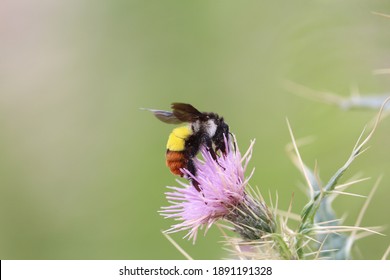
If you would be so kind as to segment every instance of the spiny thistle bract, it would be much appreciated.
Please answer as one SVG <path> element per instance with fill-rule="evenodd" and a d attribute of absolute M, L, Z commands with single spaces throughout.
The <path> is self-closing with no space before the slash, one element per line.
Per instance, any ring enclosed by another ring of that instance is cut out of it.
<path fill-rule="evenodd" d="M 377 184 L 373 189 L 354 226 L 342 226 L 342 220 L 338 218 L 332 208 L 332 203 L 337 196 L 344 194 L 355 195 L 344 192 L 345 188 L 363 180 L 357 180 L 339 185 L 339 180 L 352 163 L 364 150 L 365 145 L 372 136 L 379 122 L 386 101 L 382 106 L 376 122 L 371 132 L 363 141 L 359 139 L 346 163 L 323 185 L 318 175 L 303 163 L 290 124 L 288 124 L 292 140 L 290 152 L 293 160 L 304 176 L 308 189 L 309 202 L 305 205 L 298 220 L 299 225 L 296 230 L 289 228 L 288 219 L 298 215 L 289 212 L 285 213 L 277 209 L 277 204 L 272 208 L 267 206 L 259 191 L 254 191 L 249 184 L 253 171 L 245 178 L 245 173 L 253 150 L 254 140 L 250 145 L 247 151 L 242 157 L 235 138 L 229 143 L 225 140 L 228 151 L 226 155 L 219 155 L 216 162 L 206 149 L 202 148 L 201 153 L 203 160 L 197 158 L 195 162 L 197 170 L 196 179 L 199 183 L 200 191 L 194 188 L 192 184 L 177 180 L 181 187 L 168 187 L 171 191 L 166 193 L 167 199 L 171 205 L 163 208 L 159 213 L 167 218 L 172 218 L 179 222 L 164 232 L 168 234 L 181 231 L 188 231 L 186 236 L 195 243 L 198 231 L 203 228 L 209 229 L 212 225 L 221 220 L 229 222 L 232 226 L 217 223 L 226 238 L 226 242 L 235 258 L 246 259 L 348 259 L 352 258 L 351 249 L 355 241 L 370 234 L 380 234 L 377 228 L 366 228 L 359 225 Z M 225 233 L 225 229 L 232 230 L 237 233 L 239 237 L 233 237 Z M 183 170 L 189 177 L 194 179 L 190 172 Z"/>

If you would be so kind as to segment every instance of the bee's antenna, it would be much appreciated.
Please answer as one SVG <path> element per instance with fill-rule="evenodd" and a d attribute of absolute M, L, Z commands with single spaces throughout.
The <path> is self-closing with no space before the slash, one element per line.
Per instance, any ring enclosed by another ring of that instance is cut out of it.
<path fill-rule="evenodd" d="M 233 143 L 234 151 L 235 153 L 237 149 L 237 148 L 234 135 L 229 131 L 229 133 L 231 137 Z"/>

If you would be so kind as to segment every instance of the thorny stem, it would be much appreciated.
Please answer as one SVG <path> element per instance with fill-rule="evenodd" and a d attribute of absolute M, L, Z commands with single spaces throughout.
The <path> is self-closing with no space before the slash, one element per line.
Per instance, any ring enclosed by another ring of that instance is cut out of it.
<path fill-rule="evenodd" d="M 363 146 L 369 141 L 376 129 L 380 121 L 382 112 L 386 104 L 390 100 L 389 96 L 383 103 L 381 107 L 377 116 L 375 124 L 368 136 L 359 144 L 359 139 L 350 156 L 347 161 L 335 174 L 329 181 L 324 188 L 314 194 L 311 200 L 304 208 L 301 215 L 301 222 L 300 226 L 298 230 L 298 238 L 296 242 L 296 247 L 298 259 L 302 259 L 304 253 L 302 244 L 303 240 L 302 236 L 310 234 L 313 230 L 314 218 L 319 207 L 324 198 L 329 195 L 336 185 L 338 181 L 353 161 L 362 151 Z M 312 189 L 310 181 L 307 175 L 302 161 L 299 154 L 291 127 L 288 122 L 288 124 L 294 147 L 302 167 L 302 170 L 309 185 Z"/>
<path fill-rule="evenodd" d="M 272 237 L 273 241 L 277 244 L 278 247 L 278 251 L 282 259 L 289 260 L 297 259 L 296 258 L 296 256 L 294 256 L 289 247 L 283 239 L 279 234 L 273 234 Z"/>

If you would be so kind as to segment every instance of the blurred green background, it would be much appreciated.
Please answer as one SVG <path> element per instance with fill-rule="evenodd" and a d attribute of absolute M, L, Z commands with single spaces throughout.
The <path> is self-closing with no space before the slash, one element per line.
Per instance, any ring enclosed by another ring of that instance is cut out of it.
<path fill-rule="evenodd" d="M 286 121 L 287 116 L 297 138 L 315 136 L 315 142 L 301 148 L 302 158 L 312 167 L 318 161 L 321 176 L 325 181 L 344 163 L 363 128 L 375 115 L 376 111 L 346 111 L 294 95 L 283 87 L 284 80 L 292 80 L 315 89 L 323 89 L 345 96 L 349 96 L 351 85 L 357 85 L 362 94 L 386 93 L 390 88 L 390 75 L 373 75 L 373 69 L 390 68 L 390 19 L 372 14 L 372 11 L 390 13 L 390 3 L 381 0 L 361 1 L 248 1 L 204 1 L 90 1 L 8 0 L 0 4 L 0 259 L 182 259 L 182 255 L 162 235 L 161 230 L 168 229 L 174 221 L 163 219 L 157 212 L 161 206 L 168 205 L 164 196 L 165 186 L 178 184 L 165 166 L 164 156 L 166 140 L 173 127 L 160 122 L 139 107 L 169 109 L 170 102 L 188 102 L 203 111 L 213 111 L 223 115 L 236 135 L 242 152 L 248 147 L 250 139 L 257 139 L 250 167 L 257 167 L 250 184 L 259 186 L 268 202 L 268 193 L 279 194 L 279 208 L 286 210 L 294 192 L 293 211 L 299 212 L 307 200 L 299 186 L 304 180 L 286 155 L 285 145 L 290 142 Z M 363 221 L 362 226 L 388 225 L 390 208 L 390 157 L 389 144 L 390 120 L 385 119 L 370 143 L 371 148 L 354 163 L 344 178 L 359 174 L 373 178 L 354 187 L 350 191 L 366 195 L 380 174 L 385 175 Z M 228 254 L 221 248 L 222 234 L 214 227 L 204 236 L 200 233 L 196 243 L 182 239 L 184 232 L 171 235 L 194 259 L 222 259 Z M 355 257 L 362 259 L 380 259 L 390 243 L 390 228 L 383 230 L 387 237 L 373 236 L 359 241 Z M 365 199 L 344 196 L 334 204 L 339 215 L 346 213 L 346 223 L 352 226 Z"/>

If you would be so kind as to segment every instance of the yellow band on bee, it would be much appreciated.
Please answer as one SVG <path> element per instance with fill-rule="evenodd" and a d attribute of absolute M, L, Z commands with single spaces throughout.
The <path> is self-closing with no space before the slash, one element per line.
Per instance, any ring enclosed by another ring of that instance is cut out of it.
<path fill-rule="evenodd" d="M 191 129 L 186 126 L 182 126 L 184 127 L 179 127 L 174 129 L 169 136 L 167 143 L 167 149 L 171 151 L 183 151 L 185 148 L 185 141 L 192 133 Z"/>

